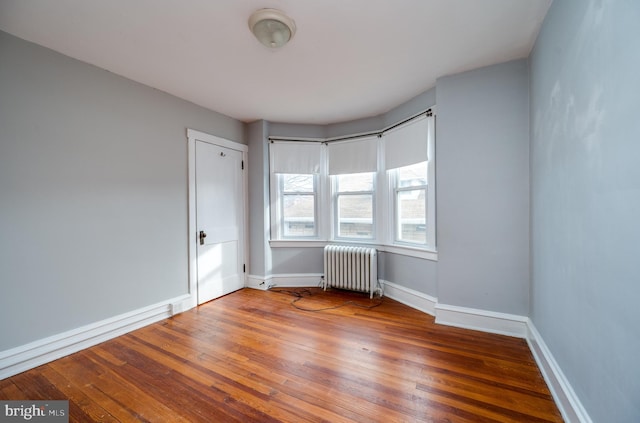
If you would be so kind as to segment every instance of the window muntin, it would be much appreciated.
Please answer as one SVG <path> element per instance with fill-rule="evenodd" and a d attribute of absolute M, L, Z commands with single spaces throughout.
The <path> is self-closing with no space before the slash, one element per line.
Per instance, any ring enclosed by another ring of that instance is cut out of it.
<path fill-rule="evenodd" d="M 316 176 L 311 174 L 277 174 L 279 193 L 279 208 L 281 237 L 286 239 L 299 238 L 314 238 L 318 236 L 317 212 L 317 185 Z"/>
<path fill-rule="evenodd" d="M 427 177 L 428 162 L 426 161 L 392 170 L 392 184 L 394 191 L 393 197 L 395 222 L 394 238 L 396 243 L 411 244 L 418 246 L 426 246 L 428 241 L 427 232 L 427 194 L 428 190 Z"/>
<path fill-rule="evenodd" d="M 339 239 L 370 240 L 375 238 L 375 224 L 374 220 L 375 200 L 375 177 L 376 173 L 372 172 L 333 176 L 334 194 L 334 238 Z"/>

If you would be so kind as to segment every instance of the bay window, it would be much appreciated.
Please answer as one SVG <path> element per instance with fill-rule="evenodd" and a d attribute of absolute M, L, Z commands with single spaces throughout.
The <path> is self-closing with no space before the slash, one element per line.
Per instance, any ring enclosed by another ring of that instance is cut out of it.
<path fill-rule="evenodd" d="M 276 241 L 272 246 L 293 246 L 288 241 L 313 241 L 294 245 L 317 247 L 333 241 L 376 245 L 380 250 L 437 260 L 435 224 L 435 119 L 430 110 L 379 132 L 334 139 L 306 140 L 272 139 L 270 146 L 271 220 L 271 241 Z"/>

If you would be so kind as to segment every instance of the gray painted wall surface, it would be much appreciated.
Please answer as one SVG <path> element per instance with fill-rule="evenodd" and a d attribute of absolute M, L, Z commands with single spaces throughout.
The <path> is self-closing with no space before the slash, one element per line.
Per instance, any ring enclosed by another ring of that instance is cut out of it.
<path fill-rule="evenodd" d="M 243 124 L 169 95 L 0 32 L 0 287 L 0 351 L 7 349 L 165 300 L 188 292 L 187 265 L 187 152 L 186 131 L 189 127 L 237 141 L 243 140 Z"/>
<path fill-rule="evenodd" d="M 292 137 L 319 138 L 326 138 L 326 129 L 324 125 L 302 124 L 293 124 L 269 122 L 269 136 Z"/>
<path fill-rule="evenodd" d="M 437 297 L 438 290 L 437 283 L 437 276 L 438 262 L 392 253 L 382 252 L 379 256 L 379 278 L 434 297 Z"/>
<path fill-rule="evenodd" d="M 350 121 L 331 124 L 326 126 L 326 137 L 336 137 L 355 134 L 378 131 L 404 120 L 431 107 L 436 104 L 435 88 L 431 88 L 400 105 L 383 114 L 377 116 Z"/>
<path fill-rule="evenodd" d="M 432 88 L 419 94 L 408 101 L 394 108 L 385 114 L 383 116 L 384 128 L 393 125 L 418 113 L 419 113 L 436 104 L 436 94 L 437 84 L 436 88 Z"/>
<path fill-rule="evenodd" d="M 268 241 L 270 237 L 269 209 L 269 163 L 268 142 L 267 138 L 269 125 L 267 121 L 262 120 L 247 124 L 246 131 L 249 149 L 248 153 L 249 203 L 249 248 L 250 252 L 248 273 L 257 276 L 271 275 L 271 259 Z"/>
<path fill-rule="evenodd" d="M 326 130 L 327 137 L 331 138 L 334 137 L 346 136 L 370 132 L 378 131 L 385 127 L 383 115 L 371 117 L 339 123 L 327 125 Z"/>
<path fill-rule="evenodd" d="M 532 186 L 532 279 L 531 318 L 594 422 L 640 422 L 640 306 L 640 274 L 638 266 L 640 231 L 640 120 L 638 116 L 640 85 L 640 56 L 637 45 L 640 35 L 640 1 L 596 1 L 567 0 L 554 2 L 546 18 L 531 57 L 531 164 Z"/>
<path fill-rule="evenodd" d="M 273 260 L 273 274 L 294 274 L 317 273 L 323 273 L 323 248 L 272 248 Z"/>
<path fill-rule="evenodd" d="M 519 60 L 442 78 L 437 81 L 437 206 L 438 280 L 438 300 L 445 304 L 523 315 L 529 315 L 529 157 L 528 68 L 526 60 Z"/>

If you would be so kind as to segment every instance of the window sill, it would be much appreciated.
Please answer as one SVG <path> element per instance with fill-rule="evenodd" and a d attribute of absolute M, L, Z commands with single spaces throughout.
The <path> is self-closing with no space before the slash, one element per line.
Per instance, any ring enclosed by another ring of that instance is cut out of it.
<path fill-rule="evenodd" d="M 272 248 L 323 248 L 330 242 L 325 240 L 270 240 L 269 243 Z"/>
<path fill-rule="evenodd" d="M 391 245 L 383 245 L 378 247 L 379 251 L 419 258 L 420 258 L 432 261 L 438 261 L 438 255 L 437 251 L 416 248 L 407 246 Z"/>
<path fill-rule="evenodd" d="M 384 252 L 418 258 L 434 261 L 438 261 L 438 255 L 437 251 L 417 248 L 407 246 L 391 245 L 380 245 L 373 243 L 366 243 L 342 241 L 338 240 L 333 241 L 319 240 L 272 240 L 268 242 L 272 248 L 323 248 L 329 244 L 340 244 L 356 246 L 363 246 L 374 247 L 380 252 Z"/>

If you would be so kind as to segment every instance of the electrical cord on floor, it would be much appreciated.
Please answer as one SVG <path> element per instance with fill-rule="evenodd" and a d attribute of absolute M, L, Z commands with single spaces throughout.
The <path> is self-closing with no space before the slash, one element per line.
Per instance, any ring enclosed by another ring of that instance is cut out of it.
<path fill-rule="evenodd" d="M 314 309 L 306 308 L 297 305 L 296 303 L 303 299 L 314 295 L 312 291 L 308 289 L 296 290 L 274 289 L 270 289 L 270 291 L 289 295 L 294 297 L 290 304 L 295 308 L 302 311 L 317 312 L 338 309 L 345 306 L 350 305 L 368 310 L 377 307 L 383 303 L 383 296 L 378 296 L 376 302 L 371 305 L 366 305 L 360 304 L 352 300 L 346 301 L 339 305 Z"/>

